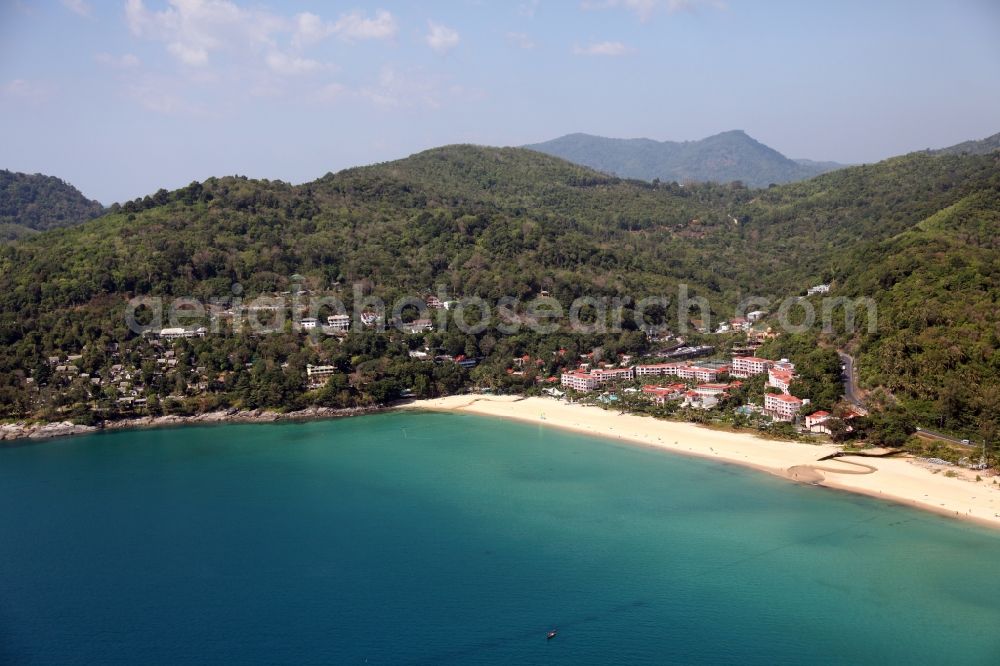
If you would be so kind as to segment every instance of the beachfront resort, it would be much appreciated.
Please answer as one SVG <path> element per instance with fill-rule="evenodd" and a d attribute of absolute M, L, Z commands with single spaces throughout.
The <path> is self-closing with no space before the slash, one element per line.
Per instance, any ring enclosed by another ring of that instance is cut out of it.
<path fill-rule="evenodd" d="M 747 409 L 758 412 L 775 421 L 791 423 L 801 421 L 804 430 L 816 433 L 831 434 L 826 424 L 831 416 L 826 410 L 808 412 L 810 400 L 791 395 L 791 386 L 796 377 L 794 363 L 786 359 L 774 360 L 752 356 L 733 356 L 728 364 L 698 365 L 688 361 L 612 366 L 603 362 L 595 366 L 583 361 L 577 369 L 563 372 L 559 380 L 562 387 L 577 393 L 586 394 L 601 390 L 608 386 L 634 381 L 638 378 L 672 377 L 683 381 L 668 384 L 650 383 L 642 385 L 641 392 L 650 402 L 661 406 L 674 400 L 684 407 L 706 410 L 714 408 L 734 389 L 741 387 L 743 380 L 767 374 L 766 387 L 762 403 L 745 405 Z"/>

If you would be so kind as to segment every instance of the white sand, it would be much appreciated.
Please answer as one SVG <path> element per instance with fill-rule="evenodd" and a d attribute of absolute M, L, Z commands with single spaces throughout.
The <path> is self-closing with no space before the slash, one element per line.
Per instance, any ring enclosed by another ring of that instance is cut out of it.
<path fill-rule="evenodd" d="M 481 396 L 451 396 L 445 398 L 412 402 L 406 408 L 459 412 L 507 418 L 564 428 L 681 453 L 711 458 L 755 468 L 793 480 L 864 494 L 1000 528 L 1000 485 L 993 485 L 994 477 L 986 477 L 978 483 L 966 470 L 955 470 L 959 477 L 950 478 L 939 468 L 904 457 L 886 458 L 853 457 L 817 462 L 822 457 L 838 450 L 835 445 L 765 440 L 749 434 L 715 430 L 688 423 L 660 420 L 559 401 L 555 399 Z"/>

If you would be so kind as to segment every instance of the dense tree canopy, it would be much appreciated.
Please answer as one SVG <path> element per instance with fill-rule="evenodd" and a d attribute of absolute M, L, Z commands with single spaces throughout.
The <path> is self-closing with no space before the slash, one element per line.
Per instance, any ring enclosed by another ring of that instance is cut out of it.
<path fill-rule="evenodd" d="M 820 369 L 835 362 L 834 348 L 845 346 L 858 350 L 863 384 L 881 387 L 914 418 L 963 432 L 995 427 L 1000 359 L 998 238 L 1000 234 L 1000 172 L 997 155 L 911 155 L 822 175 L 809 181 L 759 190 L 736 185 L 685 185 L 622 180 L 528 150 L 448 146 L 389 163 L 348 170 L 300 186 L 235 177 L 218 178 L 118 205 L 102 218 L 0 247 L 0 386 L 7 415 L 30 414 L 36 408 L 24 389 L 26 378 L 47 381 L 46 357 L 83 353 L 83 365 L 98 371 L 108 346 L 137 344 L 122 317 L 126 298 L 140 294 L 232 299 L 288 290 L 293 282 L 310 291 L 335 294 L 351 307 L 355 283 L 364 294 L 385 299 L 445 291 L 451 296 L 532 297 L 546 292 L 566 306 L 575 296 L 622 297 L 669 296 L 675 303 L 680 285 L 709 301 L 714 319 L 729 318 L 738 302 L 753 294 L 773 303 L 819 282 L 832 282 L 834 295 L 872 297 L 879 307 L 877 330 L 787 336 L 773 352 L 804 355 Z M 188 357 L 246 404 L 262 405 L 311 400 L 328 404 L 389 398 L 406 389 L 429 394 L 451 391 L 469 379 L 469 370 L 441 366 L 416 372 L 404 340 L 390 338 L 306 346 L 293 333 L 260 340 L 232 333 L 199 340 Z M 498 385 L 529 381 L 506 376 L 506 361 L 519 354 L 539 355 L 550 373 L 558 346 L 602 345 L 633 351 L 641 338 L 520 339 L 490 330 L 472 335 L 442 334 L 431 346 L 485 358 L 471 378 Z M 301 373 L 306 362 L 329 361 L 340 357 L 344 372 L 318 395 L 306 394 Z M 800 378 L 800 388 L 820 406 L 834 399 L 833 388 L 821 372 Z M 179 384 L 157 392 L 191 393 Z"/>

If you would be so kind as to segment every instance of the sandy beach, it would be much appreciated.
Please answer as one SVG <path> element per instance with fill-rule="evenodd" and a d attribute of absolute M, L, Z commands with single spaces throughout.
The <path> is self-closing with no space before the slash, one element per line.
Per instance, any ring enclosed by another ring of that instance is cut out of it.
<path fill-rule="evenodd" d="M 859 493 L 990 526 L 1000 529 L 1000 486 L 993 483 L 997 477 L 985 477 L 977 483 L 974 473 L 956 468 L 934 465 L 908 457 L 876 458 L 849 456 L 823 461 L 818 459 L 840 450 L 835 445 L 766 440 L 750 434 L 714 430 L 693 424 L 618 413 L 594 407 L 567 403 L 552 398 L 521 398 L 514 396 L 472 396 L 464 395 L 412 402 L 403 408 L 456 412 L 498 417 L 568 429 L 683 454 L 699 456 L 751 467 L 794 481 Z M 947 470 L 954 470 L 955 476 L 946 476 Z"/>

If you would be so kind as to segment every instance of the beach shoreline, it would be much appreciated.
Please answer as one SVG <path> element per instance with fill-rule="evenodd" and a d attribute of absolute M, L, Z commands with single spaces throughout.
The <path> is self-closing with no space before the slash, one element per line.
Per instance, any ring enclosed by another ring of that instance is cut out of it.
<path fill-rule="evenodd" d="M 608 411 L 597 407 L 564 402 L 553 398 L 510 396 L 480 396 L 465 394 L 425 400 L 415 400 L 391 405 L 344 409 L 316 407 L 290 412 L 227 409 L 188 416 L 171 415 L 106 421 L 96 426 L 75 425 L 70 422 L 0 424 L 0 446 L 16 446 L 65 437 L 115 431 L 205 425 L 252 423 L 304 422 L 404 410 L 457 413 L 501 418 L 563 429 L 646 448 L 715 460 L 765 472 L 793 482 L 869 496 L 1000 530 L 1000 487 L 989 476 L 976 483 L 967 470 L 930 464 L 911 457 L 877 458 L 843 456 L 830 460 L 818 460 L 842 450 L 833 444 L 764 439 L 752 433 L 718 430 L 690 423 Z M 950 469 L 956 473 L 955 477 L 945 476 Z"/>
<path fill-rule="evenodd" d="M 945 475 L 946 467 L 935 468 L 910 457 L 877 458 L 844 456 L 828 460 L 818 460 L 842 449 L 834 444 L 768 440 L 749 433 L 716 430 L 689 423 L 607 411 L 600 408 L 538 397 L 458 395 L 435 399 L 414 401 L 396 408 L 488 416 L 553 427 L 659 450 L 710 459 L 763 471 L 793 482 L 863 495 L 904 505 L 1000 530 L 1000 487 L 989 476 L 978 482 L 964 470 L 955 469 L 955 477 Z"/>

